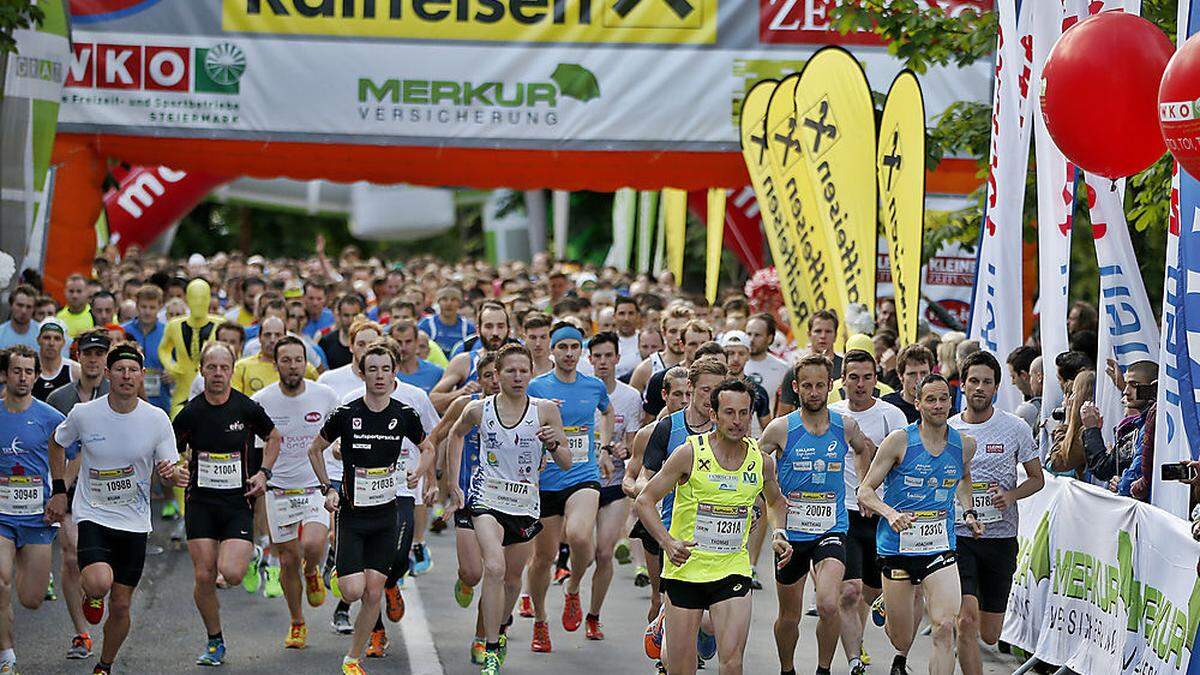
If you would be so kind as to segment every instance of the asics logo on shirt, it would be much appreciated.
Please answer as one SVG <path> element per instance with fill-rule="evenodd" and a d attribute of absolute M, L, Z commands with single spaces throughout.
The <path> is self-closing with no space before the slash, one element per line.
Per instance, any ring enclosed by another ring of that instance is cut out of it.
<path fill-rule="evenodd" d="M 398 420 L 395 418 L 391 418 L 389 423 L 388 426 L 388 430 L 394 430 L 398 423 Z"/>

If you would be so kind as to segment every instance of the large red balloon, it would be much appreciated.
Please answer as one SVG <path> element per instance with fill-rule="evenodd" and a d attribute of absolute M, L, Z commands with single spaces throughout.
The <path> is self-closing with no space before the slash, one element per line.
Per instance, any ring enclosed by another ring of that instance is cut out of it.
<path fill-rule="evenodd" d="M 1161 132 L 1167 148 L 1179 163 L 1194 177 L 1200 177 L 1200 33 L 1187 40 L 1171 59 L 1163 76 L 1158 95 Z"/>
<path fill-rule="evenodd" d="M 1132 175 L 1148 167 L 1164 153 L 1165 148 L 1159 128 L 1157 110 L 1159 83 L 1173 51 L 1173 45 L 1166 35 L 1152 23 L 1137 16 L 1120 12 L 1105 12 L 1082 21 L 1065 32 L 1050 53 L 1043 72 L 1041 107 L 1050 135 L 1067 158 L 1087 172 L 1114 179 Z"/>

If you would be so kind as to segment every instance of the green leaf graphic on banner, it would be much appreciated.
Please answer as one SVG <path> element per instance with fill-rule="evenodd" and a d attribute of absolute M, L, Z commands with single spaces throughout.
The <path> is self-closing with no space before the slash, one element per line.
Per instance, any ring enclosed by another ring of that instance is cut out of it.
<path fill-rule="evenodd" d="M 593 73 L 579 64 L 560 63 L 550 77 L 558 86 L 562 95 L 586 102 L 599 97 L 601 93 L 597 79 Z"/>

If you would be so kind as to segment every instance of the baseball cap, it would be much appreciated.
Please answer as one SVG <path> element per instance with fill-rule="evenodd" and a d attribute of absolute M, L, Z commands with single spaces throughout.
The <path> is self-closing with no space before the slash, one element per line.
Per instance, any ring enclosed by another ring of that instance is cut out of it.
<path fill-rule="evenodd" d="M 719 343 L 722 348 L 727 348 L 731 346 L 740 346 L 750 350 L 751 342 L 749 337 L 744 331 L 738 330 L 732 330 L 724 333 L 720 338 Z"/>
<path fill-rule="evenodd" d="M 40 325 L 38 333 L 39 337 L 43 333 L 49 330 L 53 330 L 65 335 L 66 333 L 66 327 L 62 321 L 53 317 L 51 317 L 44 320 Z"/>
<path fill-rule="evenodd" d="M 590 272 L 581 272 L 576 277 L 576 287 L 582 289 L 586 284 L 590 283 L 595 287 L 598 283 L 596 275 Z"/>
<path fill-rule="evenodd" d="M 107 335 L 96 333 L 81 336 L 76 343 L 79 351 L 82 352 L 88 349 L 99 348 L 107 351 L 111 345 L 111 341 Z"/>

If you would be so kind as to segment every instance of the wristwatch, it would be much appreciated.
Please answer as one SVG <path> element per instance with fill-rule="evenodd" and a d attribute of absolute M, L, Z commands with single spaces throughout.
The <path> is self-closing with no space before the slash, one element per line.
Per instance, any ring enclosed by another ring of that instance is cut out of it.
<path fill-rule="evenodd" d="M 263 473 L 266 480 L 270 480 L 273 476 L 272 470 L 264 466 L 259 468 L 259 472 Z"/>
<path fill-rule="evenodd" d="M 327 496 L 328 492 L 332 489 L 332 486 L 328 484 L 321 484 L 318 486 L 322 496 Z"/>
<path fill-rule="evenodd" d="M 962 514 L 963 520 L 965 521 L 968 515 L 974 518 L 978 521 L 978 514 L 976 510 L 972 508 L 963 511 Z"/>

